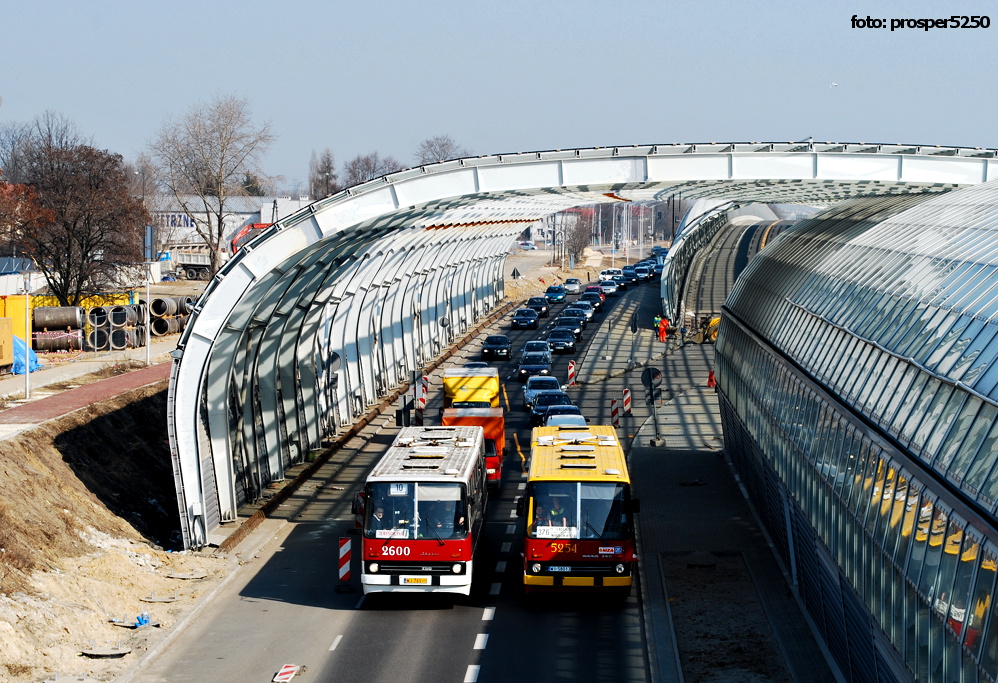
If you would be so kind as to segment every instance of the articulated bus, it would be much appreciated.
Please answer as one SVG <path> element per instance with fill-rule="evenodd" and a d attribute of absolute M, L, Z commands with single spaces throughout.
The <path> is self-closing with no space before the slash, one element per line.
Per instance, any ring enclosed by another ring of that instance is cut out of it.
<path fill-rule="evenodd" d="M 526 518 L 524 552 L 524 592 L 593 589 L 629 594 L 636 564 L 633 516 L 638 510 L 638 501 L 631 498 L 630 482 L 623 450 L 613 426 L 542 426 L 533 430 L 526 496 L 517 501 L 517 512 Z"/>
<path fill-rule="evenodd" d="M 476 426 L 410 427 L 401 429 L 393 444 L 373 469 L 365 484 L 361 582 L 365 594 L 373 592 L 434 592 L 470 594 L 474 550 L 482 533 L 487 501 L 485 454 L 483 428 Z"/>

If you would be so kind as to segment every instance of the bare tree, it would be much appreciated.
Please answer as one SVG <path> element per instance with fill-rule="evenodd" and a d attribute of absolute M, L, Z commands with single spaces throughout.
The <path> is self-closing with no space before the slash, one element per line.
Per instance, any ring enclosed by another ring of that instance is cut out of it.
<path fill-rule="evenodd" d="M 38 195 L 38 204 L 49 212 L 50 219 L 24 232 L 20 241 L 27 254 L 33 258 L 44 275 L 50 290 L 63 306 L 76 306 L 88 294 L 117 286 L 120 267 L 142 261 L 142 227 L 150 219 L 140 200 L 130 192 L 132 179 L 121 156 L 86 145 L 54 146 L 37 140 L 25 152 L 23 171 L 27 182 Z"/>
<path fill-rule="evenodd" d="M 339 191 L 338 178 L 335 168 L 335 159 L 331 149 L 325 148 L 318 156 L 313 149 L 309 165 L 309 195 L 314 199 L 326 197 Z"/>
<path fill-rule="evenodd" d="M 344 168 L 344 182 L 346 187 L 351 187 L 384 175 L 402 170 L 402 165 L 391 156 L 382 157 L 376 152 L 365 155 L 359 155 L 347 163 Z"/>
<path fill-rule="evenodd" d="M 448 135 L 440 135 L 425 139 L 420 145 L 415 154 L 418 164 L 423 165 L 470 156 L 471 152 L 459 145 Z"/>
<path fill-rule="evenodd" d="M 592 243 L 592 235 L 594 228 L 594 206 L 578 207 L 574 214 L 576 218 L 575 223 L 567 227 L 567 233 L 565 237 L 565 250 L 575 263 L 580 263 L 583 257 L 584 249 Z"/>
<path fill-rule="evenodd" d="M 229 215 L 228 204 L 232 197 L 245 195 L 247 178 L 263 176 L 260 166 L 261 157 L 274 139 L 268 122 L 256 127 L 252 122 L 247 100 L 231 96 L 218 95 L 211 102 L 195 104 L 179 121 L 168 120 L 159 131 L 151 146 L 151 152 L 162 173 L 163 185 L 192 220 L 198 235 L 209 248 L 211 275 L 217 272 L 221 264 L 221 253 L 226 235 L 225 219 Z"/>

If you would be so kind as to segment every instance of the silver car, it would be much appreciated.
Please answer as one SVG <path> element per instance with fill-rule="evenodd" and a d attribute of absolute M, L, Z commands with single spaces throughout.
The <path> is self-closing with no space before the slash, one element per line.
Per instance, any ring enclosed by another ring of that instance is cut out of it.
<path fill-rule="evenodd" d="M 533 406 L 536 395 L 542 392 L 561 391 L 562 387 L 558 379 L 551 376 L 534 375 L 527 379 L 523 389 L 523 403 L 524 409 L 528 410 Z"/>
<path fill-rule="evenodd" d="M 595 311 L 591 303 L 582 301 L 577 301 L 562 311 L 563 314 L 573 310 L 580 310 L 585 314 L 587 322 L 592 321 L 595 314 Z"/>
<path fill-rule="evenodd" d="M 607 296 L 612 296 L 616 297 L 618 294 L 619 288 L 616 282 L 612 280 L 603 280 L 599 283 L 603 293 Z"/>
<path fill-rule="evenodd" d="M 568 294 L 577 294 L 581 293 L 583 285 L 580 279 L 576 278 L 567 278 L 563 284 L 563 286 Z"/>

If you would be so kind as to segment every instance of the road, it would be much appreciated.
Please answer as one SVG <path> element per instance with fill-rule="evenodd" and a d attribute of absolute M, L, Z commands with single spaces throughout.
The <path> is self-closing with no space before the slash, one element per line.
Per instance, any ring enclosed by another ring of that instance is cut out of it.
<path fill-rule="evenodd" d="M 498 365 L 506 384 L 505 404 L 511 445 L 500 493 L 490 499 L 487 527 L 476 561 L 472 595 L 468 598 L 414 595 L 360 595 L 358 545 L 350 512 L 351 495 L 361 487 L 366 472 L 395 437 L 394 421 L 383 418 L 369 438 L 344 450 L 303 489 L 308 492 L 302 504 L 288 503 L 286 526 L 252 561 L 260 567 L 222 590 L 206 612 L 177 637 L 168 651 L 133 680 L 150 683 L 218 680 L 269 681 L 282 663 L 306 665 L 310 681 L 369 680 L 438 683 L 442 681 L 609 680 L 644 683 L 650 679 L 637 589 L 626 601 L 607 602 L 572 598 L 525 600 L 521 587 L 521 531 L 515 513 L 515 500 L 524 488 L 523 458 L 518 446 L 528 444 L 530 430 L 516 381 L 510 381 L 516 362 Z M 583 336 L 593 340 L 595 324 L 643 297 L 653 302 L 657 283 L 632 288 L 618 299 L 611 298 Z M 352 593 L 337 593 L 338 538 L 354 538 Z M 542 336 L 549 317 L 538 331 L 510 331 L 506 320 L 481 334 L 508 333 L 516 358 L 524 342 Z M 597 386 L 577 400 L 584 414 L 601 421 L 606 402 Z M 431 378 L 431 393 L 426 415 L 435 417 L 440 403 L 439 378 Z M 451 363 L 477 360 L 479 343 L 473 341 Z M 554 373 L 563 379 L 569 355 L 558 357 Z M 543 258 L 543 252 L 522 258 Z"/>

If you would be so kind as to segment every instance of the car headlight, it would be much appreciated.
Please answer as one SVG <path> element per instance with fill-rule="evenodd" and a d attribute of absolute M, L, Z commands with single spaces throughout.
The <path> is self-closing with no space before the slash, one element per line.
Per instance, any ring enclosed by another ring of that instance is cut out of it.
<path fill-rule="evenodd" d="M 540 374 L 548 374 L 549 370 L 545 368 L 543 368 L 540 370 Z"/>

